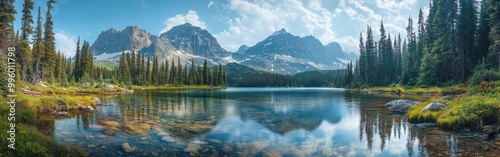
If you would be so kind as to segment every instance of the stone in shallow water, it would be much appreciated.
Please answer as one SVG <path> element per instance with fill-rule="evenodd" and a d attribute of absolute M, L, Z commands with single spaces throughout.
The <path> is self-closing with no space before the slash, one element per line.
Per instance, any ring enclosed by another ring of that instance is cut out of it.
<path fill-rule="evenodd" d="M 198 144 L 190 143 L 190 145 L 189 143 L 184 151 L 186 152 L 195 153 L 193 154 L 197 154 L 199 153 L 197 152 L 203 148 L 199 145 Z"/>
<path fill-rule="evenodd" d="M 135 147 L 132 147 L 128 144 L 130 143 L 124 143 L 123 142 L 122 147 L 125 151 L 125 152 L 129 153 L 134 151 L 138 148 Z"/>
<path fill-rule="evenodd" d="M 226 153 L 229 153 L 233 151 L 232 147 L 228 145 L 224 145 L 222 150 Z"/>
<path fill-rule="evenodd" d="M 440 111 L 444 109 L 448 108 L 448 105 L 440 102 L 432 102 L 430 103 L 422 109 L 422 112 L 433 111 Z"/>
<path fill-rule="evenodd" d="M 385 106 L 390 112 L 401 113 L 405 113 L 413 106 L 414 106 L 421 102 L 419 102 L 407 100 L 393 100 L 393 101 L 386 103 Z"/>
<path fill-rule="evenodd" d="M 166 136 L 162 137 L 163 142 L 164 141 L 171 142 L 172 143 L 177 141 L 172 137 L 170 136 Z"/>
<path fill-rule="evenodd" d="M 110 127 L 116 127 L 120 126 L 120 123 L 116 121 L 107 121 L 102 123 L 104 123 L 104 124 Z"/>

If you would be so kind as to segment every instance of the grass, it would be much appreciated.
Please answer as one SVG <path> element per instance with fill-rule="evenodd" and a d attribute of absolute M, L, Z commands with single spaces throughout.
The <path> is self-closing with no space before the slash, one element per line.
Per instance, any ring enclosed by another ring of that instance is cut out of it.
<path fill-rule="evenodd" d="M 422 103 L 421 103 L 416 106 L 412 107 L 408 112 L 407 114 L 408 118 L 408 121 L 412 123 L 434 122 L 436 122 L 438 115 L 439 117 L 439 112 L 433 112 L 429 111 L 424 113 L 422 110 L 426 105 L 432 102 L 433 101 L 427 101 Z"/>
<path fill-rule="evenodd" d="M 75 146 L 67 146 L 59 143 L 51 138 L 46 136 L 40 132 L 33 126 L 33 122 L 35 118 L 35 113 L 28 107 L 31 105 L 27 98 L 19 97 L 18 98 L 19 101 L 16 104 L 16 118 L 15 123 L 16 134 L 15 138 L 16 142 L 14 151 L 6 146 L 11 143 L 6 139 L 9 134 L 5 133 L 0 134 L 0 143 L 3 147 L 0 148 L 1 154 L 0 156 L 70 156 L 85 156 L 86 154 L 85 149 Z M 2 116 L 0 122 L 0 130 L 10 130 L 10 123 L 7 119 L 7 116 Z M 9 113 L 10 107 L 7 105 L 2 105 L 0 108 L 0 115 L 6 115 Z M 6 102 L 7 100 L 0 96 L 0 102 Z"/>
<path fill-rule="evenodd" d="M 480 129 L 484 126 L 500 122 L 500 83 L 496 82 L 482 82 L 479 86 L 473 87 L 468 87 L 466 94 L 462 94 L 458 98 L 448 101 L 441 101 L 444 103 L 448 104 L 449 108 L 435 112 L 431 112 L 431 111 L 423 113 L 422 110 L 427 104 L 433 101 L 433 99 L 413 107 L 408 111 L 407 115 L 410 122 L 414 123 L 431 122 L 436 122 L 439 128 L 450 130 L 465 127 L 475 129 Z"/>
<path fill-rule="evenodd" d="M 454 85 L 456 86 L 444 87 L 430 87 L 426 88 L 410 86 L 401 87 L 403 86 L 389 87 L 371 87 L 363 91 L 374 92 L 379 92 L 394 93 L 398 93 L 410 95 L 425 95 L 423 94 L 432 95 L 436 95 L 455 94 L 459 94 L 466 93 L 467 89 L 468 88 L 464 85 Z"/>
<path fill-rule="evenodd" d="M 92 100 L 93 96 L 86 96 L 64 95 L 44 95 L 32 96 L 24 95 L 25 94 L 18 96 L 20 97 L 19 102 L 29 105 L 25 106 L 32 111 L 39 112 L 43 110 L 44 109 L 57 108 L 57 107 L 62 105 L 66 107 L 67 109 L 72 108 L 76 108 L 77 105 L 91 106 L 95 106 L 96 105 L 94 101 Z M 22 98 L 24 97 L 30 97 L 28 98 Z"/>
<path fill-rule="evenodd" d="M 217 89 L 226 88 L 226 86 L 218 86 L 200 85 L 184 85 L 182 86 L 132 86 L 132 89 L 135 90 L 179 90 L 196 89 L 200 89 L 204 90 Z"/>

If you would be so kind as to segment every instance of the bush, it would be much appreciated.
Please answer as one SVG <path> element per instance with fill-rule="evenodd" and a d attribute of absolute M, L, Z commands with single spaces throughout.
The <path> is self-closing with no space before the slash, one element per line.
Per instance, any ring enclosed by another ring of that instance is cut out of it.
<path fill-rule="evenodd" d="M 469 82 L 470 80 L 470 85 L 477 85 L 484 81 L 488 82 L 492 81 L 496 81 L 500 80 L 500 72 L 494 69 L 486 69 L 486 65 L 485 65 L 484 61 L 476 67 L 474 71 L 476 72 L 470 77 Z"/>
<path fill-rule="evenodd" d="M 427 112 L 423 113 L 422 110 L 426 105 L 432 102 L 433 101 L 426 101 L 428 102 L 424 102 L 412 107 L 408 112 L 407 114 L 408 118 L 408 121 L 412 123 L 416 123 L 433 122 L 433 123 L 437 122 L 437 119 L 439 115 L 439 112 Z"/>
<path fill-rule="evenodd" d="M 453 129 L 459 127 L 467 127 L 479 129 L 486 125 L 494 123 L 500 120 L 500 114 L 499 110 L 500 106 L 500 99 L 498 99 L 500 94 L 496 93 L 497 94 L 477 95 L 471 96 L 458 99 L 447 102 L 450 108 L 446 110 L 438 117 L 437 122 L 438 126 L 445 129 Z"/>

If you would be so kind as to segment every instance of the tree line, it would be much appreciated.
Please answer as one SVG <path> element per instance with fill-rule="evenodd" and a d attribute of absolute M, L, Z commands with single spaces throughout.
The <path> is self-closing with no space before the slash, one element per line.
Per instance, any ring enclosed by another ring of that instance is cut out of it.
<path fill-rule="evenodd" d="M 394 36 L 385 32 L 383 21 L 380 27 L 380 38 L 377 42 L 373 36 L 373 29 L 367 25 L 366 39 L 361 32 L 359 46 L 360 56 L 354 65 L 349 62 L 345 76 L 346 83 L 354 87 L 373 86 L 384 86 L 398 83 L 403 85 L 434 86 L 448 85 L 467 81 L 473 79 L 491 80 L 500 78 L 495 70 L 500 69 L 500 2 L 495 0 L 482 0 L 479 5 L 476 0 L 431 0 L 429 14 L 425 20 L 422 10 L 419 11 L 416 33 L 412 17 L 408 18 L 407 35 L 403 41 L 400 35 Z"/>
<path fill-rule="evenodd" d="M 199 65 L 195 66 L 193 59 L 191 66 L 181 64 L 179 59 L 176 66 L 173 59 L 169 68 L 169 61 L 159 63 L 158 59 L 155 56 L 152 60 L 139 53 L 123 53 L 119 60 L 119 66 L 114 69 L 109 69 L 102 66 L 96 66 L 93 55 L 90 49 L 90 45 L 88 41 L 83 41 L 81 45 L 79 37 L 76 47 L 76 53 L 74 57 L 66 56 L 60 52 L 56 52 L 55 45 L 55 40 L 53 30 L 54 24 L 52 18 L 51 11 L 56 1 L 54 0 L 48 0 L 47 5 L 47 10 L 45 14 L 45 22 L 42 22 L 41 9 L 39 6 L 35 27 L 33 26 L 34 20 L 31 12 L 34 8 L 34 4 L 32 0 L 24 0 L 22 12 L 20 31 L 15 32 L 13 25 L 15 18 L 16 11 L 13 5 L 14 0 L 0 0 L 0 52 L 0 67 L 6 66 L 7 48 L 11 47 L 15 47 L 16 70 L 16 80 L 34 84 L 43 81 L 50 83 L 57 83 L 62 86 L 66 86 L 71 83 L 86 82 L 100 82 L 104 81 L 112 83 L 120 83 L 126 85 L 164 85 L 168 84 L 177 85 L 225 85 L 226 81 L 225 76 L 226 74 L 221 65 L 213 67 L 208 67 L 206 59 L 203 66 Z M 1 88 L 5 91 L 7 79 L 3 74 L 0 78 Z"/>
<path fill-rule="evenodd" d="M 204 61 L 203 65 L 195 65 L 194 59 L 191 60 L 191 65 L 182 64 L 180 58 L 177 58 L 177 64 L 175 64 L 175 59 L 171 60 L 170 68 L 168 59 L 160 63 L 157 57 L 155 55 L 152 60 L 150 58 L 144 57 L 144 54 L 138 53 L 127 53 L 123 52 L 119 59 L 119 66 L 110 72 L 114 77 L 109 78 L 114 82 L 130 85 L 209 85 L 213 86 L 226 85 L 226 73 L 221 64 L 209 68 L 206 58 Z"/>
<path fill-rule="evenodd" d="M 282 74 L 253 69 L 246 66 L 235 63 L 230 63 L 225 65 L 225 68 L 228 72 L 227 77 L 227 82 L 229 86 L 236 87 L 341 87 L 344 83 L 344 74 L 346 73 L 344 69 L 338 70 L 310 71 L 300 73 L 292 75 L 290 74 Z"/>

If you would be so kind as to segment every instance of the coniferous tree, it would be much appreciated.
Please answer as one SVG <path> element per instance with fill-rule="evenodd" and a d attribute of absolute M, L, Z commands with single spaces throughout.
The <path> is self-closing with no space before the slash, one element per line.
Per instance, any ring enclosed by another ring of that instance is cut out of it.
<path fill-rule="evenodd" d="M 148 57 L 146 62 L 145 65 L 146 63 L 145 76 L 145 84 L 147 85 L 151 85 L 151 79 L 152 81 L 151 72 L 151 62 L 149 57 Z"/>
<path fill-rule="evenodd" d="M 377 56 L 376 51 L 376 44 L 373 36 L 371 27 L 368 27 L 367 32 L 367 37 L 365 45 L 366 61 L 366 67 L 368 68 L 372 68 L 376 67 L 376 60 Z M 376 80 L 374 79 L 369 79 L 371 78 L 375 78 L 377 75 L 375 70 L 368 70 L 367 68 L 366 74 L 367 84 L 369 85 L 373 85 Z"/>
<path fill-rule="evenodd" d="M 172 57 L 172 61 L 170 71 L 171 72 L 170 75 L 170 82 L 175 85 L 177 85 L 177 69 L 175 67 L 174 60 Z"/>
<path fill-rule="evenodd" d="M 53 68 L 55 67 L 56 54 L 55 45 L 55 39 L 53 31 L 53 23 L 52 18 L 51 11 L 53 8 L 53 4 L 57 3 L 56 2 L 55 0 L 49 0 L 47 3 L 47 10 L 45 18 L 44 40 L 45 55 L 42 59 L 44 67 L 44 71 L 46 71 L 45 75 L 43 77 L 47 79 L 50 82 L 54 80 L 54 72 Z"/>
<path fill-rule="evenodd" d="M 472 67 L 471 60 L 473 56 L 474 42 L 474 37 L 476 33 L 476 22 L 477 24 L 476 15 L 475 0 L 459 0 L 460 9 L 460 13 L 458 17 L 457 30 L 457 41 L 456 39 L 458 49 L 458 53 L 455 55 L 454 64 L 457 70 L 455 76 L 458 76 L 459 81 L 465 81 L 470 74 L 471 68 Z"/>
<path fill-rule="evenodd" d="M 45 56 L 45 50 L 43 42 L 42 30 L 41 13 L 41 9 L 39 6 L 38 10 L 37 25 L 34 38 L 35 43 L 34 43 L 32 51 L 34 62 L 33 67 L 34 71 L 32 75 L 31 82 L 33 84 L 34 84 L 39 81 L 38 80 L 42 78 L 43 73 L 42 62 L 42 57 Z"/>
<path fill-rule="evenodd" d="M 154 85 L 158 85 L 159 77 L 158 61 L 158 60 L 155 55 L 153 58 L 152 73 L 151 71 L 152 77 L 152 82 L 150 82 Z"/>
<path fill-rule="evenodd" d="M 204 85 L 208 85 L 210 83 L 209 78 L 209 71 L 207 63 L 207 61 L 205 58 L 203 66 L 203 71 L 202 73 L 203 77 L 202 75 L 203 79 L 203 83 Z"/>
<path fill-rule="evenodd" d="M 7 51 L 7 41 L 9 41 L 9 37 L 14 36 L 13 31 L 14 31 L 12 26 L 15 20 L 15 14 L 17 13 L 15 9 L 13 4 L 15 0 L 1 0 L 0 3 L 0 48 L 6 55 Z"/>
<path fill-rule="evenodd" d="M 475 43 L 474 53 L 471 57 L 471 64 L 476 65 L 480 62 L 479 61 L 487 57 L 488 53 L 489 47 L 492 43 L 489 37 L 489 34 L 491 29 L 490 24 L 490 16 L 489 12 L 490 10 L 491 0 L 482 0 L 481 3 L 481 8 L 478 28 L 476 36 Z"/>

